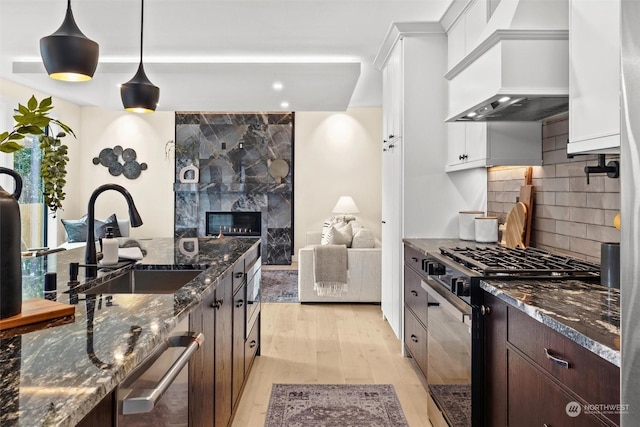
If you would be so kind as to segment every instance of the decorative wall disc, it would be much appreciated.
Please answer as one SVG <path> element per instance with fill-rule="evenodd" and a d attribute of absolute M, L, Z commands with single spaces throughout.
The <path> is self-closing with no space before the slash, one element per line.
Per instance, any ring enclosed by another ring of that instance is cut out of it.
<path fill-rule="evenodd" d="M 136 151 L 131 148 L 123 149 L 119 144 L 113 148 L 105 148 L 101 150 L 98 156 L 93 158 L 92 161 L 95 166 L 100 164 L 108 168 L 109 173 L 114 176 L 123 175 L 129 179 L 134 179 L 138 178 L 143 170 L 147 170 L 148 166 L 146 163 L 140 163 L 136 161 L 137 155 Z"/>

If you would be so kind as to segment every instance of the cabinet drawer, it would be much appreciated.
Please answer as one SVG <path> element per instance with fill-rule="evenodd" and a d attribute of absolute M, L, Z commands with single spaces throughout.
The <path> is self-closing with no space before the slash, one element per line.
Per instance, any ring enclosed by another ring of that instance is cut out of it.
<path fill-rule="evenodd" d="M 508 409 L 509 426 L 513 427 L 540 426 L 593 427 L 606 425 L 593 415 L 582 412 L 571 418 L 567 413 L 567 405 L 575 400 L 560 387 L 543 375 L 530 363 L 512 351 L 508 351 Z"/>
<path fill-rule="evenodd" d="M 405 244 L 404 251 L 404 261 L 405 265 L 409 265 L 413 268 L 418 272 L 420 272 L 426 279 L 426 273 L 423 268 L 423 262 L 426 258 L 426 255 L 421 252 L 410 247 Z"/>
<path fill-rule="evenodd" d="M 542 369 L 554 377 L 587 402 L 593 404 L 618 404 L 620 391 L 620 375 L 619 368 L 525 314 L 514 308 L 508 307 L 508 341 L 533 361 Z M 605 415 L 614 422 L 619 423 L 619 415 Z M 551 357 L 567 362 L 569 366 L 552 361 Z"/>
<path fill-rule="evenodd" d="M 427 315 L 428 299 L 427 292 L 422 288 L 421 283 L 422 282 L 421 277 L 410 268 L 405 266 L 404 271 L 404 300 L 406 305 L 411 309 L 418 319 L 425 326 L 427 326 Z"/>
<path fill-rule="evenodd" d="M 257 246 L 245 253 L 244 258 L 245 272 L 247 272 L 258 259 L 260 255 L 260 245 L 257 245 Z"/>
<path fill-rule="evenodd" d="M 258 317 L 258 321 L 255 322 L 245 342 L 245 366 L 244 364 L 245 374 L 249 370 L 257 352 L 260 344 L 259 340 L 260 338 L 259 331 L 260 333 L 260 322 Z"/>
<path fill-rule="evenodd" d="M 405 345 L 426 379 L 427 376 L 428 360 L 427 333 L 426 329 L 422 326 L 409 309 L 405 308 L 404 339 Z"/>
<path fill-rule="evenodd" d="M 235 293 L 238 288 L 245 282 L 245 257 L 242 257 L 234 264 L 232 277 L 233 283 L 233 292 Z"/>

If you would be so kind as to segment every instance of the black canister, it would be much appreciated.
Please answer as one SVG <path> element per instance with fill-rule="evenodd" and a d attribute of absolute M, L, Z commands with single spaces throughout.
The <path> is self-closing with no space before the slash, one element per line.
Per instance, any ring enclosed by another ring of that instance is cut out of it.
<path fill-rule="evenodd" d="M 11 317 L 21 313 L 22 303 L 22 282 L 21 259 L 21 222 L 18 201 L 22 188 L 22 178 L 14 171 L 0 166 L 0 174 L 6 174 L 12 176 L 15 181 L 15 190 L 12 195 L 0 187 L 0 319 Z"/>
<path fill-rule="evenodd" d="M 601 285 L 614 288 L 620 288 L 620 247 L 619 243 L 602 243 L 601 246 L 601 266 L 600 264 Z"/>

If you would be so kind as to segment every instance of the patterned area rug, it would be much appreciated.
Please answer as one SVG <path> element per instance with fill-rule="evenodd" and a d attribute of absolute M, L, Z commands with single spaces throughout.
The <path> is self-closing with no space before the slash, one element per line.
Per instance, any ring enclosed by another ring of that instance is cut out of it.
<path fill-rule="evenodd" d="M 450 384 L 436 385 L 432 384 L 428 386 L 429 391 L 435 402 L 440 409 L 447 420 L 452 427 L 471 427 L 471 390 L 470 385 L 460 384 Z"/>
<path fill-rule="evenodd" d="M 298 284 L 297 286 L 298 275 L 297 270 L 262 270 L 261 283 L 261 295 L 260 297 L 262 302 L 278 302 L 283 303 L 298 302 Z"/>
<path fill-rule="evenodd" d="M 408 427 L 406 420 L 393 386 L 388 384 L 377 385 L 361 384 L 273 384 L 265 427 Z"/>

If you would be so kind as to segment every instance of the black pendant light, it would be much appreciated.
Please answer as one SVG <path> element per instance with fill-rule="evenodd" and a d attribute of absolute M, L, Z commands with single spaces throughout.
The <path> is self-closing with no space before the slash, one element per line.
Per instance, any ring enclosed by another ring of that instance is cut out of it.
<path fill-rule="evenodd" d="M 140 61 L 138 69 L 136 73 L 131 80 L 121 85 L 120 89 L 121 93 L 121 97 L 125 110 L 138 113 L 151 113 L 155 111 L 159 100 L 160 89 L 151 83 L 145 73 L 143 65 L 143 28 L 144 6 L 144 0 L 140 0 L 142 4 L 141 13 L 140 51 Z"/>
<path fill-rule="evenodd" d="M 78 82 L 87 81 L 92 78 L 97 66 L 99 57 L 99 45 L 85 36 L 78 27 L 71 12 L 70 0 L 68 0 L 66 13 L 63 23 L 57 31 L 50 35 L 40 39 L 40 46 L 41 56 L 46 70 L 50 77 L 59 80 Z"/>

